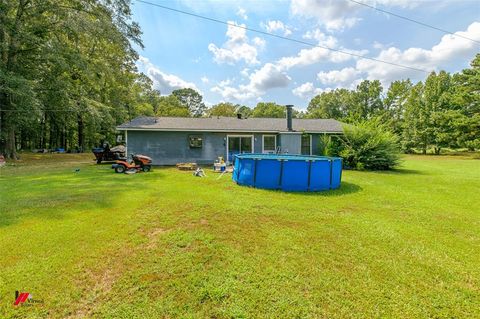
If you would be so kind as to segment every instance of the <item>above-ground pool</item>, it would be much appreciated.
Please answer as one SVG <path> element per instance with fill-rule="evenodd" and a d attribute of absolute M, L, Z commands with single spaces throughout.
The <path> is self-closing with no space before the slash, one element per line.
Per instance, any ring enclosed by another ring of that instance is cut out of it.
<path fill-rule="evenodd" d="M 328 157 L 296 155 L 246 154 L 235 155 L 232 178 L 237 184 L 267 189 L 274 189 L 286 191 L 320 191 L 339 188 L 340 187 L 342 171 L 342 159 L 335 157 Z"/>

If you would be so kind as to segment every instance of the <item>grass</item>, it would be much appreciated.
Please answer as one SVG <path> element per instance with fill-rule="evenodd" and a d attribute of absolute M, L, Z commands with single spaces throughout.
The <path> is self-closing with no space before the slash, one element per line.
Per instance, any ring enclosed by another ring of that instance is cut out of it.
<path fill-rule="evenodd" d="M 109 165 L 94 165 L 90 155 L 30 155 L 21 163 L 0 168 L 0 318 L 65 318 L 335 318 L 480 318 L 480 161 L 462 156 L 408 156 L 399 170 L 388 172 L 344 171 L 341 190 L 312 194 L 269 191 L 236 186 L 227 175 L 219 179 L 213 172 L 203 179 L 171 168 L 159 168 L 150 173 L 129 175 L 114 174 Z M 44 304 L 27 307 L 13 307 L 14 290 L 31 292 L 35 299 L 43 299 Z"/>

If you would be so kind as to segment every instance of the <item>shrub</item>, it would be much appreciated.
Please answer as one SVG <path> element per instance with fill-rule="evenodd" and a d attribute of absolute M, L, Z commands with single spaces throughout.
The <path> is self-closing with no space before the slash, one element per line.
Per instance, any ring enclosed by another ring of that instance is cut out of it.
<path fill-rule="evenodd" d="M 391 169 L 400 163 L 400 145 L 398 137 L 393 133 L 384 125 L 378 120 L 372 120 L 354 125 L 344 125 L 344 135 L 337 138 L 341 141 L 341 145 L 338 149 L 338 155 L 343 157 L 344 165 L 348 168 L 363 170 L 384 170 Z"/>
<path fill-rule="evenodd" d="M 318 149 L 319 155 L 326 156 L 339 156 L 340 152 L 342 149 L 342 140 L 336 135 L 321 135 L 320 137 L 319 135 L 318 145 Z"/>

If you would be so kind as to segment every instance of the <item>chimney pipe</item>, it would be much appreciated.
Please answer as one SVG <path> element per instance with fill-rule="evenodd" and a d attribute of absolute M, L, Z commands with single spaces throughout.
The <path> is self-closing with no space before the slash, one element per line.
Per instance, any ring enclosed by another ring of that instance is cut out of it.
<path fill-rule="evenodd" d="M 288 131 L 293 131 L 292 122 L 292 117 L 293 105 L 286 105 L 286 113 L 287 127 Z"/>

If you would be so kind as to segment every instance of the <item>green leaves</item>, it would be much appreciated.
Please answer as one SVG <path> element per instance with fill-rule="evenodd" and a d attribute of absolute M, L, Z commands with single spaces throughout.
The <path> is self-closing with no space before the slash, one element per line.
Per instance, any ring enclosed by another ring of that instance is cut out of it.
<path fill-rule="evenodd" d="M 176 97 L 184 107 L 186 107 L 191 114 L 195 117 L 199 117 L 203 115 L 206 108 L 205 104 L 203 103 L 203 99 L 202 95 L 193 89 L 189 88 L 185 88 L 181 89 L 173 90 L 172 95 Z"/>
<path fill-rule="evenodd" d="M 122 0 L 99 1 L 93 0 L 7 0 L 1 2 L 0 17 L 0 106 L 4 111 L 0 113 L 2 123 L 9 123 L 9 128 L 0 132 L 0 152 L 15 153 L 16 137 L 20 137 L 22 147 L 33 148 L 53 148 L 57 147 L 72 148 L 98 144 L 102 138 L 113 141 L 115 126 L 140 114 L 153 115 L 153 108 L 144 104 L 143 93 L 151 87 L 151 83 L 145 86 L 143 79 L 136 71 L 135 62 L 138 57 L 132 46 L 132 42 L 142 47 L 139 25 L 131 21 L 130 1 Z"/>
<path fill-rule="evenodd" d="M 399 140 L 397 136 L 388 130 L 388 129 L 378 118 L 372 120 L 359 123 L 355 125 L 344 125 L 344 135 L 337 137 L 341 142 L 338 154 L 343 157 L 345 166 L 354 169 L 365 170 L 386 170 L 391 169 L 399 164 L 400 160 L 400 149 Z"/>
<path fill-rule="evenodd" d="M 263 118 L 283 118 L 286 116 L 285 113 L 285 106 L 272 102 L 259 102 L 255 108 L 253 110 L 251 115 L 252 117 Z"/>

